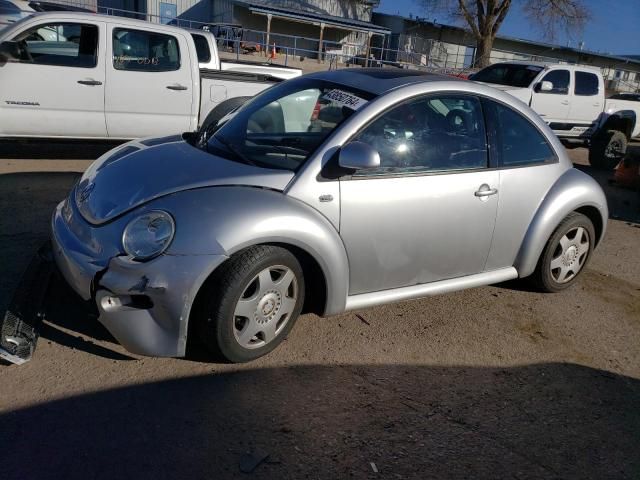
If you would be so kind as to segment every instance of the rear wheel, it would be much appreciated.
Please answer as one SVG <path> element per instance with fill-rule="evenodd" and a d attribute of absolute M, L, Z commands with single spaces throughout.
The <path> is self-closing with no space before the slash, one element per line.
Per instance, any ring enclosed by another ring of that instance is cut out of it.
<path fill-rule="evenodd" d="M 594 247 L 595 237 L 595 231 L 591 220 L 583 214 L 573 212 L 562 221 L 550 238 L 542 253 L 532 279 L 539 288 L 546 292 L 559 292 L 571 286 L 577 279 L 589 260 Z"/>
<path fill-rule="evenodd" d="M 300 313 L 304 302 L 305 287 L 302 269 L 296 257 L 286 249 L 268 245 L 261 245 L 248 248 L 225 263 L 206 286 L 201 294 L 203 299 L 196 323 L 199 335 L 209 350 L 232 362 L 246 362 L 267 354 L 278 346 L 288 335 Z"/>
<path fill-rule="evenodd" d="M 609 130 L 595 136 L 592 141 L 589 150 L 589 160 L 591 165 L 596 168 L 604 170 L 613 170 L 624 157 L 627 149 L 627 138 L 623 132 L 615 130 Z"/>

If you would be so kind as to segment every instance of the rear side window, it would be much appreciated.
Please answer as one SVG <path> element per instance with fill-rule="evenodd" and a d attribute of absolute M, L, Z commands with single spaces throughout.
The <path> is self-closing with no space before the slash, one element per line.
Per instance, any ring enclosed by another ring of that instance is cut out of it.
<path fill-rule="evenodd" d="M 14 15 L 19 17 L 21 13 L 21 12 L 20 8 L 11 2 L 10 2 L 6 0 L 0 0 L 0 14 L 5 15 Z"/>
<path fill-rule="evenodd" d="M 177 38 L 170 35 L 139 30 L 116 28 L 113 32 L 113 65 L 116 70 L 123 70 L 149 72 L 159 72 L 174 71 L 180 69 L 180 52 Z"/>
<path fill-rule="evenodd" d="M 94 25 L 64 22 L 58 23 L 41 24 L 21 33 L 12 40 L 18 44 L 19 57 L 14 60 L 22 63 L 71 67 L 92 68 L 96 66 L 97 62 L 98 34 L 98 27 Z"/>
<path fill-rule="evenodd" d="M 576 77 L 575 89 L 574 90 L 575 95 L 586 96 L 591 96 L 599 94 L 598 76 L 592 73 L 576 71 L 575 73 Z"/>
<path fill-rule="evenodd" d="M 545 75 L 542 81 L 548 81 L 552 83 L 553 87 L 551 91 L 545 92 L 541 92 L 539 93 L 558 94 L 569 94 L 570 72 L 567 70 L 554 70 Z"/>
<path fill-rule="evenodd" d="M 493 149 L 496 154 L 499 167 L 513 167 L 552 163 L 556 162 L 556 156 L 551 146 L 542 134 L 528 119 L 518 112 L 504 105 L 486 99 L 482 101 L 489 118 L 488 122 L 490 133 L 493 138 L 494 145 Z"/>
<path fill-rule="evenodd" d="M 210 52 L 209 45 L 205 37 L 201 35 L 194 34 L 192 35 L 196 48 L 196 50 L 199 63 L 207 63 L 211 60 L 211 56 Z"/>

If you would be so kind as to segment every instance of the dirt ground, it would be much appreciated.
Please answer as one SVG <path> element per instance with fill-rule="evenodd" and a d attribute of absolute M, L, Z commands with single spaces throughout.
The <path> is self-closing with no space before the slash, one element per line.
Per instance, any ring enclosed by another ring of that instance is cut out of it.
<path fill-rule="evenodd" d="M 607 191 L 611 212 L 607 236 L 578 285 L 558 295 L 536 293 L 524 282 L 514 282 L 360 311 L 324 319 L 309 315 L 301 317 L 288 340 L 268 357 L 240 366 L 214 363 L 197 347 L 187 359 L 145 358 L 131 355 L 118 345 L 64 284 L 55 284 L 48 299 L 49 310 L 33 361 L 22 366 L 0 365 L 0 477 L 4 479 L 91 478 L 215 479 L 238 478 L 276 479 L 377 478 L 579 478 L 610 479 L 640 478 L 640 207 L 638 194 L 609 185 L 609 174 L 590 170 L 584 148 L 569 151 L 574 162 L 597 179 Z M 0 149 L 0 309 L 4 312 L 19 277 L 36 249 L 46 238 L 50 213 L 89 162 L 101 149 L 54 147 L 45 150 L 21 146 L 17 152 Z M 267 459 L 250 474 L 240 472 L 239 465 L 245 453 Z"/>

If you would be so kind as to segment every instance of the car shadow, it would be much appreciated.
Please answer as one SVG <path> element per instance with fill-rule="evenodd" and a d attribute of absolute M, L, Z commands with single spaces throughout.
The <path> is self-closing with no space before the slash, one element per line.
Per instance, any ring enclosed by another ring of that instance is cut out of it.
<path fill-rule="evenodd" d="M 640 380 L 575 364 L 553 363 L 504 368 L 369 365 L 357 366 L 307 366 L 253 369 L 138 384 L 48 401 L 24 408 L 6 408 L 0 415 L 0 456 L 3 466 L 3 479 L 46 478 L 84 479 L 147 478 L 231 479 L 248 477 L 239 470 L 240 459 L 248 452 L 257 456 L 253 479 L 344 478 L 513 478 L 614 479 L 636 478 L 640 468 L 639 436 L 640 426 Z"/>
<path fill-rule="evenodd" d="M 600 170 L 594 168 L 588 165 L 582 165 L 574 164 L 575 168 L 589 175 L 597 181 L 605 193 L 609 209 L 609 218 L 635 223 L 640 223 L 640 192 L 621 187 L 613 182 L 613 172 Z"/>
<path fill-rule="evenodd" d="M 36 160 L 40 159 L 63 160 L 94 160 L 123 142 L 62 141 L 13 140 L 11 141 L 0 141 L 0 159 L 14 159 L 21 160 L 32 159 Z"/>

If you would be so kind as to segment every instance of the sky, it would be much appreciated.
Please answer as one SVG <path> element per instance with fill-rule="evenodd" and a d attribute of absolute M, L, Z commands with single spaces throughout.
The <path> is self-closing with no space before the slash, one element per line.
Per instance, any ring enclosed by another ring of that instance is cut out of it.
<path fill-rule="evenodd" d="M 591 19 L 585 28 L 581 38 L 575 37 L 559 36 L 553 43 L 566 46 L 569 40 L 571 47 L 577 47 L 578 41 L 585 41 L 584 49 L 598 52 L 622 55 L 640 55 L 640 0 L 585 0 L 591 11 Z M 515 1 L 500 29 L 498 35 L 552 43 L 532 27 L 518 8 L 519 1 Z M 384 13 L 397 14 L 409 17 L 409 13 L 432 20 L 434 15 L 439 23 L 451 23 L 440 14 L 426 14 L 418 0 L 381 0 L 380 7 L 376 10 Z"/>

